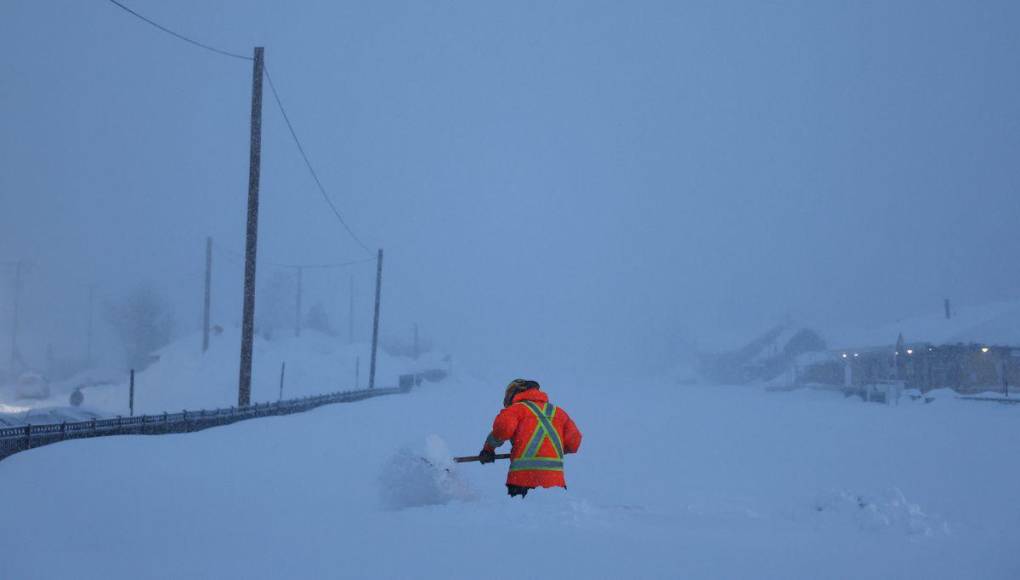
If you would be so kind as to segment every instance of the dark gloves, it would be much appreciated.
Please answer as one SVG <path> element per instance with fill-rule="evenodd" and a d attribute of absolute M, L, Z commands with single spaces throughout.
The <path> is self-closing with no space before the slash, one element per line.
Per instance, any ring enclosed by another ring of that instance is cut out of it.
<path fill-rule="evenodd" d="M 483 448 L 479 454 L 479 462 L 483 464 L 491 463 L 495 462 L 495 451 Z"/>

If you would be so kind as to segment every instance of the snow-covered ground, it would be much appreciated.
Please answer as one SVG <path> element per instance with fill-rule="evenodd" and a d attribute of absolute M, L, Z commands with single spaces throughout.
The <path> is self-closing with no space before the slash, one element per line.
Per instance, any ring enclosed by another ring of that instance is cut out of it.
<path fill-rule="evenodd" d="M 454 454 L 476 453 L 499 406 L 504 380 L 461 379 L 426 385 L 410 394 L 322 408 L 305 414 L 257 420 L 191 434 L 70 441 L 19 454 L 0 462 L 0 491 L 5 525 L 0 527 L 0 577 L 175 578 L 419 577 L 432 578 L 1020 578 L 1017 442 L 1020 438 L 1020 407 L 939 397 L 931 403 L 903 401 L 898 407 L 867 404 L 833 394 L 807 391 L 768 393 L 756 388 L 683 387 L 639 381 L 609 384 L 539 377 L 555 402 L 570 411 L 585 435 L 579 455 L 567 457 L 569 491 L 545 489 L 523 499 L 508 499 L 502 486 L 506 465 L 465 464 L 433 481 L 416 452 L 436 458 L 445 443 Z"/>
<path fill-rule="evenodd" d="M 157 352 L 159 360 L 136 376 L 135 414 L 150 414 L 231 407 L 237 403 L 238 357 L 240 341 L 239 329 L 228 329 L 223 334 L 211 337 L 210 350 L 202 355 L 200 334 L 185 336 Z M 367 387 L 369 371 L 370 345 L 363 343 L 354 344 L 307 329 L 300 338 L 288 334 L 268 342 L 259 336 L 254 342 L 252 402 L 276 401 L 279 397 L 281 363 L 286 362 L 284 398 L 312 395 Z M 103 369 L 85 372 L 74 378 L 50 385 L 50 396 L 44 399 L 17 399 L 15 385 L 0 387 L 0 424 L 43 423 L 103 416 L 127 415 L 129 411 L 128 371 Z M 430 369 L 444 369 L 448 366 L 437 353 L 426 353 L 418 360 L 391 356 L 379 350 L 376 386 L 396 386 L 400 374 Z M 79 408 L 69 407 L 70 393 L 83 384 L 84 404 Z"/>

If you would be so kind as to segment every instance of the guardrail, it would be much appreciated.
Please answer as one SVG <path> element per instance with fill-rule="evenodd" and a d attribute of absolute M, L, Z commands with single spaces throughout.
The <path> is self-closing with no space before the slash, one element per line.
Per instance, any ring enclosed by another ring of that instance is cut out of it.
<path fill-rule="evenodd" d="M 54 424 L 30 425 L 0 428 L 0 460 L 22 451 L 66 440 L 117 435 L 153 435 L 191 432 L 259 417 L 276 416 L 298 413 L 329 404 L 358 401 L 375 397 L 409 392 L 414 382 L 401 377 L 401 387 L 345 391 L 253 405 L 247 407 L 209 410 L 187 411 L 130 417 L 120 417 Z"/>
<path fill-rule="evenodd" d="M 991 397 L 973 396 L 957 396 L 957 398 L 963 400 L 978 401 L 991 402 L 1010 405 L 1015 405 L 1020 404 L 1020 399 L 1010 398 Z"/>

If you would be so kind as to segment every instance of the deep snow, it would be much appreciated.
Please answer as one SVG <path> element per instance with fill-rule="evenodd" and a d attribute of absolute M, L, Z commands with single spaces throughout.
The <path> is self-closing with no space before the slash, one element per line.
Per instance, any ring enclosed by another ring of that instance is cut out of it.
<path fill-rule="evenodd" d="M 301 415 L 262 419 L 192 434 L 69 441 L 20 454 L 0 462 L 0 496 L 6 499 L 0 537 L 0 578 L 98 577 L 278 578 L 283 577 L 434 577 L 959 578 L 1014 578 L 1020 576 L 1020 557 L 1014 548 L 1020 526 L 1015 445 L 1020 434 L 1019 407 L 939 398 L 929 404 L 908 401 L 892 408 L 816 392 L 767 393 L 757 388 L 682 387 L 644 382 L 605 384 L 539 377 L 555 403 L 569 410 L 586 436 L 580 452 L 566 462 L 569 491 L 548 490 L 511 500 L 502 487 L 506 464 L 457 466 L 455 492 L 421 493 L 421 479 L 393 477 L 398 456 L 447 444 L 454 454 L 476 453 L 500 404 L 502 381 L 463 379 L 428 385 L 407 395 L 326 407 Z"/>

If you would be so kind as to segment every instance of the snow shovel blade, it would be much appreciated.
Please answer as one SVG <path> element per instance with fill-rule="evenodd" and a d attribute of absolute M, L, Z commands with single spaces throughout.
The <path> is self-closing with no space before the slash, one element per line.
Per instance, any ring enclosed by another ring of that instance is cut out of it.
<path fill-rule="evenodd" d="M 453 461 L 457 463 L 476 462 L 480 460 L 480 456 L 476 455 L 474 456 L 454 457 Z M 503 454 L 496 454 L 494 459 L 510 459 L 510 453 L 505 453 Z"/>

